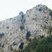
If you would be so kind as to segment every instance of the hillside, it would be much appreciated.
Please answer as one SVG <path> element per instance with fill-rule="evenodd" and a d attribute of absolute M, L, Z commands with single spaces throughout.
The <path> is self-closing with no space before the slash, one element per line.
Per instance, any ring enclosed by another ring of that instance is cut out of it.
<path fill-rule="evenodd" d="M 0 22 L 0 52 L 13 52 L 14 50 L 23 49 L 28 45 L 29 41 L 34 39 L 34 37 L 45 36 L 45 37 L 48 36 L 50 35 L 48 34 L 52 35 L 52 30 L 51 32 L 52 28 L 52 10 L 50 10 L 47 6 L 39 4 L 40 5 L 36 5 L 38 6 L 32 8 L 32 9 L 26 11 L 26 14 L 25 14 L 21 11 L 18 16 L 17 16 L 13 18 L 8 19 Z"/>

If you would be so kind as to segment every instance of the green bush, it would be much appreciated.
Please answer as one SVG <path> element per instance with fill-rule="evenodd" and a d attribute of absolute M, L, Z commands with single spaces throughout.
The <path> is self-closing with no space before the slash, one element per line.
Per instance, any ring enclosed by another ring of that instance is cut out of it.
<path fill-rule="evenodd" d="M 46 37 L 40 40 L 36 48 L 36 51 L 39 52 L 52 52 L 52 36 L 48 36 L 50 37 Z"/>
<path fill-rule="evenodd" d="M 34 52 L 36 47 L 38 43 L 38 41 L 35 37 L 28 45 L 24 50 L 24 52 Z"/>
<path fill-rule="evenodd" d="M 1 34 L 0 32 L 0 37 L 1 39 L 4 35 L 3 31 Z"/>
<path fill-rule="evenodd" d="M 41 39 L 41 37 L 37 39 L 34 38 L 23 51 L 24 52 L 52 52 L 52 36 L 48 36 L 50 37 L 42 37 Z"/>
<path fill-rule="evenodd" d="M 51 13 L 49 13 L 52 18 L 52 11 L 49 12 Z"/>

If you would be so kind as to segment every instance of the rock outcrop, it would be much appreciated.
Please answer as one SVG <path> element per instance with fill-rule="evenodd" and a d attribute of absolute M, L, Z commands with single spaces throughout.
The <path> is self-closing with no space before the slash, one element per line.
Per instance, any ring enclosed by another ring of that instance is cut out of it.
<path fill-rule="evenodd" d="M 8 19 L 0 22 L 0 52 L 13 52 L 16 48 L 16 50 L 20 49 L 24 49 L 27 44 L 28 44 L 28 40 L 31 39 L 35 38 L 33 37 L 43 36 L 41 35 L 48 36 L 48 33 L 52 35 L 52 32 L 49 30 L 52 30 L 52 11 L 49 9 L 47 9 L 49 8 L 44 5 L 40 5 L 42 4 L 38 5 L 35 7 L 29 10 L 28 9 L 25 15 L 23 12 L 18 13 L 20 14 L 19 15 L 13 18 Z"/>

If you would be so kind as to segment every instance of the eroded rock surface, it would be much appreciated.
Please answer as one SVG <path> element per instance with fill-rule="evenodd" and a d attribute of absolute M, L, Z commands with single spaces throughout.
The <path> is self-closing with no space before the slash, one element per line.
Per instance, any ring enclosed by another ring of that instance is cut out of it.
<path fill-rule="evenodd" d="M 28 9 L 25 15 L 23 12 L 18 13 L 20 14 L 19 15 L 13 18 L 8 19 L 0 22 L 0 52 L 13 52 L 14 50 L 18 50 L 20 47 L 21 49 L 25 48 L 25 47 L 28 43 L 28 41 L 27 43 L 28 39 L 33 39 L 35 37 L 42 36 L 40 35 L 48 36 L 49 29 L 52 29 L 52 14 L 50 9 L 47 9 L 49 8 L 44 5 L 40 5 L 42 4 L 38 5 L 35 7 L 29 10 Z M 50 33 L 51 35 L 52 33 L 52 32 Z"/>

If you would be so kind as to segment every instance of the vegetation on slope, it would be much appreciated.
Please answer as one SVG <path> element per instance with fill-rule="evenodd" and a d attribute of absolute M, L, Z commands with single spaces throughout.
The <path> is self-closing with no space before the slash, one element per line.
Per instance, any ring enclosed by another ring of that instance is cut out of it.
<path fill-rule="evenodd" d="M 41 37 L 37 39 L 35 38 L 30 42 L 26 48 L 22 51 L 20 52 L 52 52 L 52 36 L 48 36 L 50 37 Z"/>

